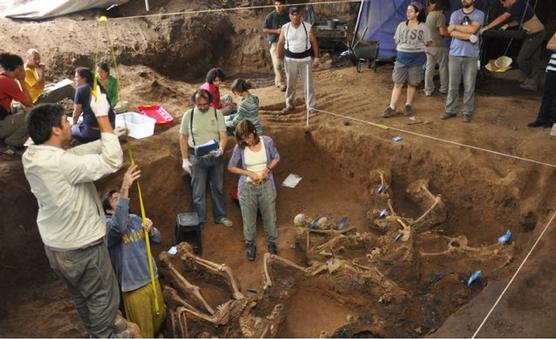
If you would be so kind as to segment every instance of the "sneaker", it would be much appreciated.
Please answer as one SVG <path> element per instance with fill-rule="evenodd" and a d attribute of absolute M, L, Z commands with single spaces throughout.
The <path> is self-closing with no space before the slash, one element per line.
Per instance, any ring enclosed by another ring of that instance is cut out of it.
<path fill-rule="evenodd" d="M 389 105 L 382 114 L 383 119 L 384 118 L 387 118 L 392 117 L 398 114 L 395 109 L 392 109 Z"/>
<path fill-rule="evenodd" d="M 285 85 L 280 85 L 279 87 L 282 92 L 285 92 L 287 88 L 287 86 Z"/>
<path fill-rule="evenodd" d="M 408 104 L 406 104 L 404 108 L 404 110 L 403 115 L 406 116 L 412 116 L 414 113 L 412 109 L 412 106 Z"/>
<path fill-rule="evenodd" d="M 467 123 L 471 122 L 471 115 L 463 115 L 463 122 Z"/>
<path fill-rule="evenodd" d="M 308 113 L 313 114 L 313 113 L 317 113 L 317 109 L 313 108 L 309 108 L 308 111 Z"/>
<path fill-rule="evenodd" d="M 442 120 L 446 120 L 451 118 L 456 117 L 457 114 L 452 114 L 445 112 L 445 113 L 441 115 L 440 119 Z"/>
<path fill-rule="evenodd" d="M 290 113 L 294 111 L 294 109 L 295 108 L 286 106 L 285 108 L 281 110 L 281 114 L 286 114 Z"/>
<path fill-rule="evenodd" d="M 254 261 L 256 258 L 256 247 L 253 241 L 249 241 L 245 244 L 247 245 L 246 255 L 248 260 L 250 261 Z"/>
<path fill-rule="evenodd" d="M 443 95 L 447 95 L 448 93 L 447 89 L 446 91 L 440 90 L 439 89 L 439 93 Z"/>
<path fill-rule="evenodd" d="M 233 225 L 232 221 L 229 219 L 225 217 L 223 217 L 220 219 L 215 223 L 220 224 L 221 224 L 227 227 L 232 227 Z"/>
<path fill-rule="evenodd" d="M 430 97 L 434 96 L 433 95 L 433 93 L 431 92 L 426 92 L 425 90 L 425 96 Z"/>
<path fill-rule="evenodd" d="M 269 242 L 267 246 L 268 253 L 272 254 L 273 255 L 277 255 L 277 247 L 275 243 L 276 242 Z"/>

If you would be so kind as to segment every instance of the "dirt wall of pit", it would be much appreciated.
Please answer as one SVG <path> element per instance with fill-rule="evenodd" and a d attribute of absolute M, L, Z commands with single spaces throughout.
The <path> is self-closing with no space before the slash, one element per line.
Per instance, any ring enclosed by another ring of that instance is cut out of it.
<path fill-rule="evenodd" d="M 113 46 L 117 62 L 123 65 L 144 65 L 169 78 L 189 81 L 203 78 L 209 69 L 216 66 L 222 67 L 227 74 L 250 73 L 270 73 L 272 68 L 266 35 L 261 32 L 265 16 L 272 9 L 261 9 L 253 10 L 241 9 L 250 6 L 269 5 L 265 2 L 247 4 L 240 1 L 225 1 L 193 2 L 185 5 L 179 1 L 157 1 L 151 6 L 150 17 L 132 18 L 128 16 L 144 15 L 144 8 L 134 1 L 107 13 L 91 11 L 41 22 L 14 21 L 0 17 L 0 36 L 3 42 L 2 50 L 25 56 L 26 49 L 37 48 L 41 53 L 43 61 L 49 69 L 47 80 L 56 80 L 67 77 L 72 79 L 75 68 L 79 66 L 91 67 L 97 59 L 112 62 L 111 46 Z M 320 22 L 332 17 L 339 17 L 354 24 L 359 4 L 340 4 L 325 6 L 315 6 L 315 12 Z M 166 15 L 177 12 L 212 9 L 240 8 L 241 10 L 179 15 Z M 108 22 L 98 25 L 96 17 L 105 14 L 109 16 Z"/>

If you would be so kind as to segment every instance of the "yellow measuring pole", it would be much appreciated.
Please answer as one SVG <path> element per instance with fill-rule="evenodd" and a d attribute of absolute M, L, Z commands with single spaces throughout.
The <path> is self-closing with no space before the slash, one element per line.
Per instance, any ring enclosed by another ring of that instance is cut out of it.
<path fill-rule="evenodd" d="M 146 246 L 147 258 L 151 282 L 155 305 L 155 312 L 158 316 L 160 313 L 160 308 L 156 286 L 156 279 L 154 273 L 151 250 L 149 232 L 144 227 L 144 234 Z M 146 223 L 146 214 L 139 180 L 136 180 L 136 184 L 137 188 L 143 225 Z M 106 32 L 113 60 L 115 67 L 116 77 L 118 85 L 118 95 L 120 94 L 119 85 L 119 79 L 115 53 L 107 26 L 106 28 Z M 102 15 L 99 19 L 99 23 L 97 26 L 97 37 L 95 59 L 95 68 L 98 61 L 100 33 L 99 27 L 101 22 L 108 22 L 108 18 Z M 132 166 L 136 164 L 134 157 L 130 137 L 128 135 L 126 143 L 128 156 Z M 96 72 L 93 72 L 93 85 L 96 81 Z M 93 91 L 94 91 L 97 86 L 93 86 Z M 92 92 L 92 96 L 97 94 Z"/>

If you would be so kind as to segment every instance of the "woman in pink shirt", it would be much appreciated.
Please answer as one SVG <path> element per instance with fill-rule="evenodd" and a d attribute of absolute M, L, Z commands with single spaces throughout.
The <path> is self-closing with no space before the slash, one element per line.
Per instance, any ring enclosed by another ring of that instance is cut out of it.
<path fill-rule="evenodd" d="M 223 97 L 220 96 L 219 86 L 225 79 L 224 71 L 220 68 L 213 68 L 209 70 L 206 76 L 206 81 L 200 88 L 206 90 L 211 93 L 213 99 L 210 106 L 221 111 L 224 116 L 232 114 L 236 111 L 236 104 L 232 102 L 231 96 L 227 95 Z"/>

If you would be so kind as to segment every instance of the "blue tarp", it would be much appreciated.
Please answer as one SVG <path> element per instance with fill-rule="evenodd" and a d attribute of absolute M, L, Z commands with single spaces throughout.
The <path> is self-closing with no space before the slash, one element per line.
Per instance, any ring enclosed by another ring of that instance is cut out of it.
<path fill-rule="evenodd" d="M 356 28 L 356 41 L 360 39 L 367 26 L 368 28 L 363 41 L 380 41 L 380 49 L 379 58 L 384 60 L 393 58 L 396 54 L 395 47 L 396 47 L 393 39 L 395 31 L 399 23 L 406 20 L 406 13 L 407 7 L 413 0 L 362 0 L 357 30 Z M 449 0 L 450 10 L 446 12 L 447 19 L 452 11 L 461 7 L 461 0 Z M 488 0 L 478 0 L 475 5 L 479 8 L 483 8 L 488 2 Z M 419 2 L 425 5 L 426 0 L 420 0 Z"/>

